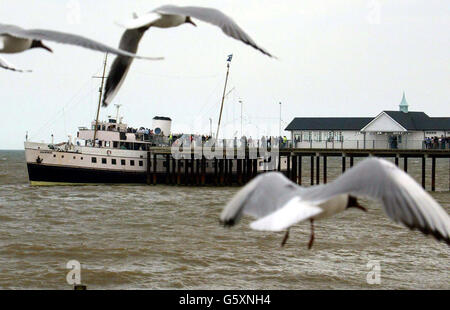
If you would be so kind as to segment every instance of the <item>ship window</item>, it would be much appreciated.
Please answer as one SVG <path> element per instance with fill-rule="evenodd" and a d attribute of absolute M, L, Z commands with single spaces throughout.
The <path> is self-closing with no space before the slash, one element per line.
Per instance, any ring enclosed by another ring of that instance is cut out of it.
<path fill-rule="evenodd" d="M 115 141 L 113 143 L 113 148 L 117 148 L 118 147 L 118 143 L 119 142 Z"/>
<path fill-rule="evenodd" d="M 61 158 L 64 158 L 64 155 L 62 155 Z"/>
<path fill-rule="evenodd" d="M 130 165 L 133 166 L 135 165 L 135 161 L 134 160 L 130 160 Z"/>
<path fill-rule="evenodd" d="M 140 160 L 139 162 L 139 166 L 143 166 L 143 161 Z"/>
<path fill-rule="evenodd" d="M 121 161 L 121 165 L 125 165 L 126 163 L 126 162 L 123 158 Z"/>
<path fill-rule="evenodd" d="M 92 163 L 96 163 L 97 162 L 96 157 L 92 157 L 91 159 Z"/>
<path fill-rule="evenodd" d="M 73 159 L 76 159 L 76 156 L 73 156 Z"/>
<path fill-rule="evenodd" d="M 56 158 L 56 154 L 55 154 L 52 156 Z"/>
<path fill-rule="evenodd" d="M 116 165 L 116 159 L 111 159 L 111 161 L 112 165 Z"/>
<path fill-rule="evenodd" d="M 106 158 L 102 158 L 102 164 L 106 164 L 107 163 L 107 159 Z"/>
<path fill-rule="evenodd" d="M 83 160 L 83 157 L 81 157 L 81 160 Z"/>

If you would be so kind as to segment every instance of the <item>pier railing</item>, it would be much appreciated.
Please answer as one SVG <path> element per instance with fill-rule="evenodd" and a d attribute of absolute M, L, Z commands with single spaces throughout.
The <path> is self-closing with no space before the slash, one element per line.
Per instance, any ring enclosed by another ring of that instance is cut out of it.
<path fill-rule="evenodd" d="M 288 146 L 296 148 L 307 149 L 374 149 L 413 150 L 437 149 L 450 150 L 450 141 L 436 142 L 432 142 L 428 143 L 423 140 L 410 140 L 404 139 L 400 142 L 392 142 L 381 140 L 368 140 L 364 141 L 360 140 L 328 141 L 289 141 Z"/>

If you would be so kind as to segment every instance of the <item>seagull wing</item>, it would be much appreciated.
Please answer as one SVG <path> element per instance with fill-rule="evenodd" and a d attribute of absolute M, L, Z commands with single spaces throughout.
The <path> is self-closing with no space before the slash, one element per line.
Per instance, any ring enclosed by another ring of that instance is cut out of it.
<path fill-rule="evenodd" d="M 105 107 L 109 105 L 112 101 L 118 92 L 122 85 L 126 77 L 132 63 L 133 59 L 129 57 L 123 56 L 117 56 L 111 66 L 107 79 L 105 87 L 105 94 L 103 100 L 102 106 Z M 125 50 L 132 53 L 136 53 L 139 45 L 140 40 L 145 32 L 145 30 L 141 29 L 131 29 L 125 31 L 122 36 L 119 46 L 120 49 Z"/>
<path fill-rule="evenodd" d="M 247 214 L 256 218 L 263 218 L 272 214 L 277 211 L 284 212 L 290 214 L 295 205 L 301 204 L 297 198 L 301 195 L 303 189 L 292 182 L 281 173 L 277 172 L 269 172 L 258 176 L 250 182 L 233 197 L 223 210 L 220 217 L 221 222 L 227 226 L 231 226 L 235 224 L 239 221 L 243 214 Z M 269 226 L 263 222 L 260 227 L 257 223 L 255 229 L 263 229 L 262 226 Z M 287 211 L 281 211 L 285 206 Z M 280 225 L 286 225 L 286 220 Z M 275 229 L 275 227 L 269 230 Z"/>
<path fill-rule="evenodd" d="M 296 196 L 290 200 L 286 203 L 279 209 L 268 215 L 256 221 L 253 221 L 250 225 L 251 228 L 255 230 L 276 231 L 280 231 L 284 230 L 297 223 L 315 216 L 323 212 L 321 208 L 311 204 L 302 201 L 300 197 Z"/>
<path fill-rule="evenodd" d="M 334 181 L 328 184 L 313 187 L 306 189 L 302 194 L 302 200 L 316 204 L 330 199 L 341 194 L 349 194 L 355 196 L 362 196 L 381 201 L 387 215 L 396 222 L 400 222 L 412 229 L 417 229 L 426 234 L 431 234 L 438 240 L 443 240 L 450 245 L 450 218 L 446 211 L 411 177 L 393 164 L 385 160 L 377 158 L 368 158 L 353 167 Z"/>
<path fill-rule="evenodd" d="M 152 11 L 160 14 L 189 16 L 214 25 L 219 27 L 227 35 L 233 38 L 241 41 L 248 45 L 249 45 L 270 57 L 276 58 L 262 48 L 258 46 L 246 32 L 229 17 L 217 9 L 191 6 L 181 7 L 173 5 L 164 5 Z"/>
<path fill-rule="evenodd" d="M 134 14 L 133 18 L 130 18 L 126 20 L 120 21 L 116 21 L 115 23 L 120 26 L 129 29 L 135 29 L 143 27 L 149 27 L 152 23 L 162 17 L 161 16 L 161 15 L 155 12 L 149 12 L 139 16 Z"/>
<path fill-rule="evenodd" d="M 4 68 L 5 69 L 14 71 L 19 72 L 31 72 L 31 70 L 25 70 L 19 69 L 7 61 L 3 58 L 0 57 L 0 68 Z"/>
<path fill-rule="evenodd" d="M 7 34 L 16 37 L 37 40 L 46 40 L 66 44 L 74 45 L 97 51 L 105 52 L 123 56 L 154 60 L 159 60 L 164 59 L 161 57 L 146 57 L 138 56 L 132 53 L 111 47 L 94 40 L 93 40 L 77 35 L 66 33 L 49 30 L 37 29 L 26 30 L 17 26 L 11 25 L 0 24 L 0 34 Z"/>

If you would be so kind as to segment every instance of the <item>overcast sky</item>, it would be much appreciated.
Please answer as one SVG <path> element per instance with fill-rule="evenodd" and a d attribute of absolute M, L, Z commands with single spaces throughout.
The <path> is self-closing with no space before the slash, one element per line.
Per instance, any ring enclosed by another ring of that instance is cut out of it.
<path fill-rule="evenodd" d="M 145 12 L 164 4 L 196 5 L 214 7 L 229 15 L 260 45 L 280 59 L 274 60 L 243 44 L 226 36 L 216 27 L 199 21 L 197 29 L 187 24 L 173 29 L 150 29 L 140 43 L 139 54 L 150 56 L 166 56 L 163 62 L 135 61 L 121 90 L 113 103 L 122 103 L 121 114 L 129 125 L 150 127 L 154 115 L 172 117 L 174 132 L 210 133 L 209 117 L 213 119 L 213 131 L 216 129 L 226 70 L 226 55 L 233 53 L 228 90 L 235 89 L 227 96 L 221 130 L 228 138 L 240 133 L 240 99 L 243 103 L 244 134 L 255 136 L 279 134 L 279 102 L 282 102 L 283 129 L 294 117 L 319 116 L 358 116 L 373 117 L 383 110 L 397 110 L 404 90 L 412 111 L 423 111 L 432 116 L 450 116 L 449 92 L 450 78 L 450 1 L 434 0 L 421 1 L 407 0 L 384 1 L 380 0 L 278 0 L 186 1 L 100 0 L 96 1 L 74 0 L 0 0 L 0 22 L 14 24 L 27 28 L 44 28 L 77 33 L 117 47 L 122 31 L 113 21 L 131 16 L 132 12 Z M 79 126 L 88 126 L 94 118 L 98 99 L 99 80 L 91 77 L 101 73 L 104 54 L 47 41 L 54 54 L 38 49 L 18 54 L 1 54 L 18 67 L 34 70 L 27 75 L 0 69 L 1 113 L 0 149 L 22 149 L 26 130 L 33 141 L 49 140 L 52 132 L 58 141 L 66 140 L 67 134 L 75 135 Z M 102 119 L 115 114 L 115 107 L 100 110 Z"/>

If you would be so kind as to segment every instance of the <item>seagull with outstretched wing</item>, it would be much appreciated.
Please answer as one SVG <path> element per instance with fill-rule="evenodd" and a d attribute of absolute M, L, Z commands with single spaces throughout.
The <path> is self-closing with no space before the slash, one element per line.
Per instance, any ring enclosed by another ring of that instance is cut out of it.
<path fill-rule="evenodd" d="M 133 53 L 111 47 L 97 41 L 73 34 L 43 29 L 33 29 L 27 30 L 14 25 L 4 24 L 0 24 L 0 49 L 0 53 L 18 53 L 35 48 L 41 48 L 51 52 L 53 51 L 41 41 L 50 41 L 78 46 L 97 51 L 115 54 L 120 56 L 154 60 L 160 60 L 164 58 L 160 57 L 147 57 L 139 56 Z M 4 59 L 0 67 L 7 69 L 14 69 L 10 65 L 6 65 Z"/>
<path fill-rule="evenodd" d="M 173 5 L 164 5 L 140 16 L 135 13 L 131 19 L 123 22 L 118 22 L 118 24 L 128 29 L 123 34 L 120 44 L 119 49 L 136 52 L 140 41 L 144 33 L 151 27 L 162 28 L 170 28 L 179 26 L 187 23 L 196 26 L 192 19 L 193 18 L 218 26 L 228 36 L 241 41 L 246 44 L 251 46 L 267 56 L 275 58 L 275 57 L 256 44 L 250 36 L 235 22 L 228 16 L 217 9 L 191 6 L 181 7 Z M 118 56 L 112 66 L 108 77 L 108 81 L 105 90 L 106 90 L 102 105 L 105 107 L 111 103 L 124 81 L 132 61 L 126 57 Z"/>
<path fill-rule="evenodd" d="M 238 222 L 242 215 L 246 214 L 258 218 L 250 224 L 251 229 L 270 231 L 287 231 L 281 245 L 284 245 L 289 235 L 289 228 L 298 222 L 309 220 L 311 227 L 311 234 L 308 248 L 311 248 L 314 240 L 314 221 L 332 216 L 338 213 L 353 207 L 366 211 L 358 202 L 357 197 L 365 197 L 381 201 L 385 212 L 393 221 L 401 223 L 413 230 L 417 229 L 427 235 L 431 235 L 439 241 L 443 241 L 450 245 L 450 218 L 446 211 L 413 179 L 407 174 L 390 162 L 377 158 L 368 158 L 359 163 L 332 182 L 307 188 L 299 186 L 292 182 L 279 172 L 272 172 L 263 174 L 254 179 L 236 194 L 223 210 L 220 216 L 220 221 L 226 226 L 232 226 Z"/>

